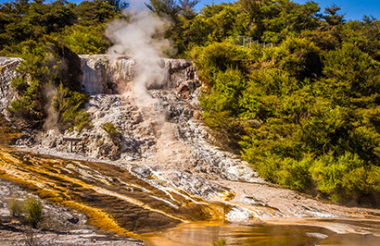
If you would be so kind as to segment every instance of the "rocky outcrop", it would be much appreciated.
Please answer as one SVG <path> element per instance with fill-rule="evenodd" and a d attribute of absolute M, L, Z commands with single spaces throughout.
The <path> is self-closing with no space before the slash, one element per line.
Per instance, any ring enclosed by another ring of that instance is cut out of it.
<path fill-rule="evenodd" d="M 18 76 L 18 72 L 17 74 L 16 69 L 20 64 L 22 60 L 23 59 L 17 58 L 0 57 L 0 113 L 4 115 L 4 114 L 8 114 L 6 109 L 11 101 L 14 99 L 14 95 L 15 95 L 14 91 L 11 86 L 12 79 Z"/>
<path fill-rule="evenodd" d="M 151 103 L 149 107 L 137 105 L 131 93 L 121 93 L 129 83 L 133 83 L 133 68 L 135 61 L 125 57 L 111 58 L 107 56 L 87 56 L 82 56 L 82 64 L 84 72 L 83 88 L 92 95 L 85 108 L 92 120 L 92 127 L 79 132 L 66 132 L 61 136 L 52 131 L 40 136 L 42 146 L 53 148 L 59 151 L 73 151 L 80 155 L 107 160 L 152 162 L 155 167 L 161 168 L 171 176 L 182 177 L 187 175 L 181 174 L 173 175 L 174 171 L 212 175 L 232 180 L 256 181 L 261 180 L 249 165 L 228 152 L 222 151 L 211 144 L 213 138 L 199 120 L 201 110 L 198 99 L 200 95 L 201 84 L 198 80 L 192 62 L 188 60 L 161 59 L 162 66 L 167 73 L 166 82 L 146 88 Z M 121 135 L 117 140 L 104 130 L 104 124 L 111 124 Z M 75 143 L 65 142 L 67 138 L 82 140 Z"/>
<path fill-rule="evenodd" d="M 83 79 L 82 83 L 82 87 L 84 91 L 92 95 L 99 94 L 121 94 L 126 84 L 130 83 L 134 78 L 136 62 L 147 62 L 143 60 L 137 61 L 125 56 L 97 55 L 80 55 L 82 62 Z M 169 89 L 178 88 L 183 83 L 190 80 L 197 80 L 197 78 L 193 64 L 190 60 L 180 59 L 163 59 L 155 59 L 154 62 L 160 66 L 166 74 L 165 83 L 158 85 L 151 86 L 149 89 Z"/>

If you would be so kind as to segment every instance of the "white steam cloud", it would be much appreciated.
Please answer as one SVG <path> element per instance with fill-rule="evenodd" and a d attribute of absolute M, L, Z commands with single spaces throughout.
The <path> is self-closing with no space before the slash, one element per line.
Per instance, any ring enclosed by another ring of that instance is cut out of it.
<path fill-rule="evenodd" d="M 165 111 L 160 103 L 149 94 L 147 89 L 160 85 L 166 82 L 169 76 L 168 70 L 165 66 L 165 62 L 162 58 L 165 52 L 172 50 L 170 41 L 163 38 L 163 34 L 170 23 L 166 20 L 152 14 L 147 10 L 137 10 L 131 9 L 124 12 L 126 20 L 117 20 L 110 23 L 106 31 L 106 35 L 115 45 L 109 49 L 108 54 L 118 56 L 120 55 L 132 58 L 132 81 L 119 81 L 119 90 L 128 103 L 132 103 L 140 109 L 145 118 L 145 122 L 154 127 L 154 132 L 158 134 L 158 138 L 162 137 L 163 127 L 166 121 Z"/>
<path fill-rule="evenodd" d="M 124 14 L 130 21 L 122 20 L 116 20 L 109 25 L 106 31 L 106 35 L 115 45 L 110 48 L 110 52 L 116 53 L 122 55 L 128 55 L 137 58 L 158 58 L 163 56 L 162 50 L 170 47 L 170 42 L 165 39 L 159 39 L 155 38 L 164 32 L 169 23 L 157 16 L 153 15 L 146 10 L 141 10 L 137 11 L 132 10 L 124 12 Z"/>
<path fill-rule="evenodd" d="M 133 84 L 130 86 L 121 86 L 121 88 L 126 88 L 131 91 L 138 107 L 149 107 L 154 101 L 151 96 L 147 93 L 147 88 L 154 85 L 158 85 L 164 83 L 168 76 L 164 61 L 160 59 L 164 56 L 163 52 L 169 50 L 171 46 L 170 42 L 166 39 L 160 38 L 169 24 L 169 22 L 150 13 L 146 10 L 129 10 L 123 13 L 128 20 L 117 20 L 110 23 L 106 31 L 106 35 L 115 45 L 110 48 L 108 52 L 111 55 L 125 55 L 132 58 L 135 62 L 133 66 Z"/>

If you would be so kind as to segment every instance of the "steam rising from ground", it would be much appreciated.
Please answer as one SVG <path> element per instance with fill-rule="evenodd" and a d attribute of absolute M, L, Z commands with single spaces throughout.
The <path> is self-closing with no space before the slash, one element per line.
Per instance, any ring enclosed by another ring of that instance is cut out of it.
<path fill-rule="evenodd" d="M 47 117 L 43 125 L 43 129 L 47 131 L 48 130 L 53 130 L 57 132 L 59 132 L 58 126 L 58 122 L 59 116 L 58 112 L 53 108 L 52 103 L 54 97 L 57 93 L 57 89 L 52 85 L 50 85 L 45 88 L 44 87 L 43 93 L 45 97 L 46 97 L 48 102 L 46 106 L 45 105 L 45 110 L 47 114 Z"/>
<path fill-rule="evenodd" d="M 135 63 L 133 66 L 133 82 L 132 86 L 119 86 L 132 92 L 137 106 L 142 107 L 151 107 L 154 102 L 152 98 L 147 92 L 147 87 L 163 84 L 167 78 L 167 70 L 164 63 L 160 58 L 164 56 L 163 51 L 170 49 L 170 41 L 160 38 L 165 30 L 169 23 L 163 19 L 151 14 L 146 10 L 131 10 L 123 13 L 130 20 L 116 20 L 109 25 L 106 31 L 106 35 L 115 45 L 110 48 L 108 53 L 112 55 L 125 55 L 132 58 Z"/>
<path fill-rule="evenodd" d="M 128 81 L 119 81 L 119 90 L 127 102 L 133 104 L 139 108 L 144 116 L 144 121 L 153 126 L 156 137 L 160 138 L 165 131 L 165 111 L 159 101 L 154 99 L 146 89 L 161 85 L 166 82 L 169 76 L 167 67 L 165 69 L 165 62 L 162 58 L 171 48 L 171 44 L 169 40 L 163 39 L 163 34 L 170 23 L 166 20 L 150 13 L 148 10 L 136 10 L 132 9 L 123 13 L 127 20 L 117 20 L 110 23 L 106 31 L 106 35 L 115 45 L 110 48 L 108 52 L 111 55 L 123 55 L 132 58 L 133 62 L 132 77 L 132 82 Z"/>
<path fill-rule="evenodd" d="M 169 24 L 168 22 L 152 14 L 146 10 L 135 11 L 131 10 L 123 13 L 129 19 L 128 23 L 126 20 L 116 20 L 109 25 L 106 31 L 106 35 L 115 45 L 110 48 L 109 52 L 124 55 L 128 55 L 133 57 L 142 59 L 147 58 L 158 58 L 163 56 L 162 50 L 170 48 L 170 42 L 165 39 L 157 39 L 158 35 L 163 34 L 166 28 Z"/>

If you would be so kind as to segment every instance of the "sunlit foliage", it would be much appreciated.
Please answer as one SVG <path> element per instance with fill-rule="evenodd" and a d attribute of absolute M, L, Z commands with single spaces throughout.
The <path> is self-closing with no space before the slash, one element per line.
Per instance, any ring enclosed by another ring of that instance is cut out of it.
<path fill-rule="evenodd" d="M 62 129 L 69 127 L 77 126 L 79 130 L 88 122 L 88 117 L 86 113 L 80 111 L 80 109 L 88 99 L 88 96 L 80 92 L 81 68 L 81 62 L 78 56 L 56 39 L 49 36 L 45 36 L 37 41 L 28 41 L 23 44 L 23 48 L 21 56 L 24 60 L 17 70 L 21 75 L 13 80 L 11 85 L 17 90 L 17 99 L 10 104 L 9 111 L 15 116 L 24 120 L 27 125 L 34 128 L 38 128 L 45 124 L 49 124 L 49 120 L 52 125 L 47 127 L 56 126 Z"/>
<path fill-rule="evenodd" d="M 121 18 L 121 11 L 129 6 L 124 0 L 104 0 L 84 1 L 77 5 L 66 1 L 59 0 L 52 2 L 20 0 L 16 0 L 4 4 L 0 4 L 0 54 L 5 55 L 19 55 L 22 51 L 22 42 L 30 40 L 36 40 L 45 35 L 51 35 L 59 38 L 70 48 L 76 52 L 81 53 L 100 53 L 104 52 L 109 44 L 103 34 L 104 30 L 105 24 L 115 18 Z"/>
<path fill-rule="evenodd" d="M 264 1 L 242 0 L 232 4 L 212 5 L 205 8 L 196 16 L 189 29 L 197 33 L 192 24 L 197 26 L 201 35 L 192 35 L 191 55 L 199 69 L 200 78 L 207 86 L 201 99 L 201 104 L 205 111 L 203 116 L 204 122 L 213 129 L 216 135 L 220 135 L 234 147 L 234 140 L 239 144 L 243 158 L 253 164 L 265 179 L 295 189 L 325 196 L 336 202 L 354 201 L 365 204 L 380 204 L 380 66 L 379 59 L 380 43 L 379 38 L 380 22 L 374 18 L 364 17 L 362 21 L 345 21 L 344 16 L 337 13 L 340 9 L 336 6 L 328 7 L 323 14 L 318 14 L 318 5 L 311 2 L 301 5 L 288 1 Z M 236 45 L 232 38 L 237 35 L 246 35 L 258 40 L 260 44 L 252 43 L 249 48 Z M 222 24 L 230 18 L 224 14 L 227 9 L 234 12 L 228 25 Z M 223 21 L 214 21 L 220 14 L 224 15 Z M 264 42 L 271 42 L 275 45 L 264 46 Z"/>

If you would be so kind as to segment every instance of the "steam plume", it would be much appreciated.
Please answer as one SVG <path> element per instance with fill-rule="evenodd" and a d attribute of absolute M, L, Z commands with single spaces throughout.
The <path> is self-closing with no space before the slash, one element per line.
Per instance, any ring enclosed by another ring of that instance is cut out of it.
<path fill-rule="evenodd" d="M 161 129 L 165 122 L 165 111 L 159 101 L 154 99 L 147 91 L 148 88 L 163 84 L 168 79 L 168 71 L 162 58 L 171 47 L 170 41 L 160 38 L 170 24 L 168 21 L 152 14 L 147 10 L 137 10 L 133 8 L 123 13 L 127 20 L 117 20 L 109 24 L 105 34 L 115 45 L 110 48 L 108 52 L 111 55 L 124 55 L 133 59 L 132 82 L 125 81 L 119 87 L 125 89 L 123 93 L 124 98 L 130 103 L 134 103 L 142 112 L 147 123 L 153 125 L 155 133 L 162 132 Z"/>
<path fill-rule="evenodd" d="M 54 109 L 52 105 L 53 98 L 56 94 L 57 93 L 57 89 L 52 85 L 48 85 L 43 91 L 44 96 L 46 97 L 48 102 L 45 107 L 45 110 L 47 114 L 47 117 L 45 121 L 44 120 L 43 128 L 45 131 L 52 130 L 59 132 L 58 123 L 59 116 L 57 112 Z"/>
<path fill-rule="evenodd" d="M 116 20 L 109 25 L 106 31 L 106 35 L 115 45 L 110 48 L 108 53 L 112 55 L 125 55 L 131 57 L 135 62 L 133 69 L 133 84 L 131 89 L 134 95 L 137 106 L 152 106 L 148 104 L 154 103 L 151 96 L 146 91 L 147 87 L 162 84 L 167 77 L 167 70 L 160 58 L 163 57 L 163 51 L 170 49 L 170 44 L 169 40 L 157 38 L 162 35 L 169 23 L 163 19 L 151 14 L 146 10 L 132 10 L 125 11 L 124 14 L 129 20 Z"/>

